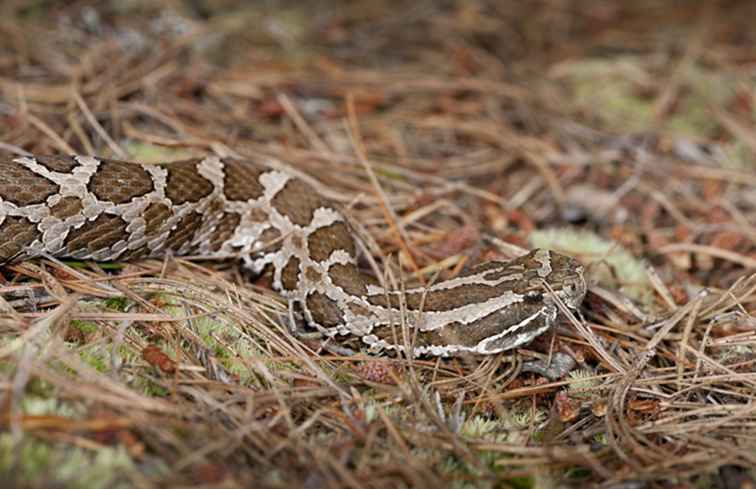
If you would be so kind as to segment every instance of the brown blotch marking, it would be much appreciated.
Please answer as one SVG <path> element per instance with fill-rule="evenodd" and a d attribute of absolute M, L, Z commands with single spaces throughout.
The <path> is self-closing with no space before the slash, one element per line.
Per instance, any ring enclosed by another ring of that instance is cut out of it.
<path fill-rule="evenodd" d="M 506 266 L 508 262 L 494 261 L 489 261 L 484 263 L 476 265 L 465 270 L 457 276 L 460 277 L 464 277 L 474 275 L 482 272 L 489 271 L 497 271 L 501 270 L 501 268 Z"/>
<path fill-rule="evenodd" d="M 519 282 L 524 282 L 533 278 L 542 279 L 538 273 L 544 265 L 534 259 L 539 250 L 532 250 L 531 252 L 506 262 L 494 261 L 475 267 L 463 275 L 473 274 L 482 271 L 490 271 L 484 275 L 484 279 L 493 281 L 498 280 L 507 275 L 517 276 L 515 280 L 510 281 L 510 283 Z M 560 261 L 562 258 L 557 254 L 549 253 L 552 269 L 552 274 L 557 270 L 565 268 Z"/>
<path fill-rule="evenodd" d="M 258 207 L 253 207 L 248 213 L 251 221 L 257 223 L 261 223 L 268 222 L 268 213 L 262 209 Z"/>
<path fill-rule="evenodd" d="M 211 251 L 217 251 L 222 247 L 223 243 L 232 237 L 241 220 L 241 215 L 234 213 L 225 213 L 219 220 L 211 237 L 210 243 L 209 243 Z"/>
<path fill-rule="evenodd" d="M 151 250 L 147 244 L 144 244 L 134 249 L 125 251 L 118 259 L 125 261 L 141 258 L 151 255 Z"/>
<path fill-rule="evenodd" d="M 79 163 L 75 158 L 68 156 L 36 156 L 35 159 L 38 163 L 49 170 L 64 173 L 70 173 L 77 167 L 81 165 Z"/>
<path fill-rule="evenodd" d="M 516 325 L 532 315 L 537 314 L 542 310 L 541 305 L 521 303 L 516 303 L 508 307 L 491 313 L 469 324 L 451 323 L 435 330 L 425 331 L 420 334 L 416 335 L 415 346 L 446 345 L 458 345 L 472 347 L 489 337 L 499 334 Z M 497 341 L 497 345 L 506 347 L 517 335 L 536 330 L 543 326 L 545 321 L 544 317 L 538 317 L 511 335 L 506 335 Z M 389 343 L 393 343 L 394 334 L 391 327 L 375 328 L 372 333 Z M 401 329 L 396 329 L 398 339 L 401 340 Z"/>
<path fill-rule="evenodd" d="M 223 192 L 227 199 L 234 201 L 245 201 L 257 199 L 264 194 L 264 188 L 259 181 L 259 177 L 264 171 L 249 161 L 245 161 L 230 159 L 224 159 L 224 183 Z"/>
<path fill-rule="evenodd" d="M 68 235 L 65 241 L 65 246 L 68 252 L 72 254 L 87 250 L 91 254 L 111 247 L 128 236 L 126 232 L 127 224 L 120 216 L 103 213 L 93 220 L 88 221 L 78 228 L 71 230 Z"/>
<path fill-rule="evenodd" d="M 49 197 L 59 191 L 59 186 L 53 182 L 42 176 L 35 173 L 21 164 L 10 161 L 0 160 L 0 199 L 21 206 L 44 203 Z"/>
<path fill-rule="evenodd" d="M 145 235 L 148 237 L 153 237 L 158 235 L 166 221 L 173 215 L 171 208 L 166 204 L 158 202 L 151 202 L 145 209 L 143 213 L 143 217 L 145 221 Z"/>
<path fill-rule="evenodd" d="M 503 276 L 508 275 L 518 274 L 522 275 L 524 268 L 522 264 L 519 260 L 516 259 L 510 262 L 496 261 L 491 261 L 477 265 L 465 270 L 457 276 L 458 278 L 467 277 L 483 273 L 483 280 L 494 281 L 501 279 Z"/>
<path fill-rule="evenodd" d="M 304 248 L 304 242 L 302 237 L 298 234 L 292 234 L 290 240 L 291 245 L 295 248 L 301 250 L 305 249 Z"/>
<path fill-rule="evenodd" d="M 322 261 L 328 259 L 332 252 L 339 249 L 346 251 L 351 257 L 355 256 L 356 250 L 355 243 L 349 230 L 344 222 L 335 222 L 328 226 L 322 227 L 316 230 L 308 236 L 308 247 L 309 253 L 313 260 L 318 261 Z"/>
<path fill-rule="evenodd" d="M 376 281 L 371 277 L 363 274 L 357 269 L 356 265 L 350 264 L 334 264 L 329 269 L 328 273 L 334 285 L 340 287 L 349 295 L 363 296 L 367 295 L 367 283 Z"/>
<path fill-rule="evenodd" d="M 347 306 L 354 315 L 360 316 L 367 317 L 371 315 L 371 310 L 366 307 L 359 304 L 349 303 Z"/>
<path fill-rule="evenodd" d="M 506 293 L 506 289 L 501 286 L 495 287 L 478 284 L 465 284 L 454 288 L 435 291 L 412 293 L 407 293 L 405 297 L 406 305 L 409 310 L 419 310 L 430 311 L 449 311 L 471 303 L 479 303 Z M 372 304 L 388 308 L 386 295 L 376 295 L 368 297 L 368 301 Z M 388 297 L 391 308 L 399 308 L 399 299 L 396 294 L 389 294 Z"/>
<path fill-rule="evenodd" d="M 202 215 L 195 212 L 190 212 L 183 217 L 171 231 L 165 242 L 165 249 L 176 251 L 180 249 L 185 243 L 190 242 L 202 224 Z"/>
<path fill-rule="evenodd" d="M 313 282 L 317 283 L 322 281 L 322 274 L 317 270 L 311 267 L 308 267 L 305 271 L 305 275 L 307 279 Z"/>
<path fill-rule="evenodd" d="M 60 201 L 50 208 L 50 215 L 58 218 L 62 220 L 77 214 L 82 210 L 82 204 L 79 198 L 73 197 L 63 197 Z"/>
<path fill-rule="evenodd" d="M 264 230 L 260 235 L 259 240 L 263 246 L 262 251 L 267 252 L 272 252 L 280 250 L 283 244 L 283 240 L 281 238 L 281 234 L 279 230 L 273 227 L 269 227 Z"/>
<path fill-rule="evenodd" d="M 293 291 L 297 289 L 299 280 L 298 276 L 299 272 L 300 260 L 293 255 L 288 261 L 281 271 L 281 280 L 283 288 L 288 291 Z"/>
<path fill-rule="evenodd" d="M 88 188 L 99 200 L 108 201 L 117 204 L 126 203 L 137 197 L 143 196 L 153 190 L 154 184 L 151 175 L 142 165 L 114 160 L 101 160 L 99 167 L 90 180 Z"/>
<path fill-rule="evenodd" d="M 343 313 L 335 302 L 329 298 L 324 294 L 317 292 L 312 292 L 306 299 L 306 305 L 311 314 L 314 321 L 324 327 L 334 327 L 344 323 Z"/>
<path fill-rule="evenodd" d="M 290 179 L 272 200 L 272 205 L 283 215 L 289 218 L 292 223 L 301 226 L 305 226 L 309 224 L 313 217 L 315 210 L 322 207 L 332 207 L 332 204 L 326 199 L 321 196 L 310 186 L 301 180 L 297 179 Z"/>
<path fill-rule="evenodd" d="M 540 252 L 538 250 L 534 250 L 527 254 L 507 262 L 497 262 L 488 265 L 493 267 L 483 277 L 489 280 L 499 280 L 508 275 L 512 276 L 513 280 L 504 280 L 497 287 L 503 290 L 510 290 L 514 293 L 523 295 L 530 294 L 535 297 L 548 292 L 543 283 L 546 278 L 552 285 L 555 291 L 561 290 L 561 284 L 568 280 L 573 282 L 580 277 L 575 271 L 579 264 L 573 259 L 557 253 L 549 253 L 551 269 L 548 277 L 543 277 L 538 274 L 542 271 L 542 264 L 533 258 Z"/>
<path fill-rule="evenodd" d="M 480 335 L 491 334 L 495 334 L 487 328 L 478 328 L 474 326 L 457 323 L 451 323 L 435 330 L 429 331 L 424 331 L 420 334 L 415 334 L 412 328 L 407 331 L 408 338 L 412 345 L 416 347 L 423 346 L 438 346 L 457 345 L 471 347 L 476 345 L 479 341 L 487 336 L 480 337 Z M 382 327 L 373 329 L 371 333 L 390 344 L 403 344 L 404 338 L 402 332 L 402 327 L 398 325 L 387 325 Z"/>
<path fill-rule="evenodd" d="M 467 325 L 459 323 L 452 323 L 436 330 L 430 331 L 416 337 L 415 342 L 415 346 L 446 345 L 459 345 L 471 347 L 475 345 L 481 340 L 500 331 L 485 326 L 489 323 L 484 317 L 480 322 L 473 325 Z"/>
<path fill-rule="evenodd" d="M 25 248 L 36 240 L 41 238 L 41 234 L 38 230 L 36 224 L 23 217 L 7 216 L 0 226 L 0 265 L 16 258 L 20 258 Z"/>
<path fill-rule="evenodd" d="M 214 188 L 212 182 L 200 175 L 197 166 L 201 159 L 193 159 L 161 165 L 167 172 L 166 187 L 165 192 L 167 197 L 175 204 L 179 205 L 188 202 L 196 202 L 211 194 Z"/>
<path fill-rule="evenodd" d="M 513 276 L 512 282 L 521 278 L 523 274 L 523 270 L 509 267 L 503 267 L 496 270 L 493 270 L 483 275 L 483 280 L 493 281 L 497 281 L 508 275 Z"/>

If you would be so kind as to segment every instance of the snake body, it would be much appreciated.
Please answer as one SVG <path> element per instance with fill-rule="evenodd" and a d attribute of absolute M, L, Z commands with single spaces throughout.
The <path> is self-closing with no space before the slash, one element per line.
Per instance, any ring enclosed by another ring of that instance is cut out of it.
<path fill-rule="evenodd" d="M 296 308 L 302 311 L 308 324 L 329 336 L 355 334 L 371 347 L 401 350 L 411 344 L 413 355 L 448 355 L 463 352 L 490 354 L 522 346 L 555 324 L 560 299 L 567 307 L 578 308 L 586 290 L 582 266 L 574 259 L 552 251 L 538 249 L 508 262 L 489 261 L 449 280 L 399 293 L 385 290 L 376 279 L 358 269 L 356 237 L 338 207 L 318 193 L 303 180 L 263 162 L 210 157 L 160 164 L 148 165 L 83 156 L 38 156 L 0 159 L 0 264 L 22 261 L 42 255 L 104 261 L 164 256 L 168 254 L 242 258 L 243 266 L 257 274 L 267 267 L 273 268 L 273 286 Z M 407 324 L 413 338 L 403 338 L 393 326 Z"/>

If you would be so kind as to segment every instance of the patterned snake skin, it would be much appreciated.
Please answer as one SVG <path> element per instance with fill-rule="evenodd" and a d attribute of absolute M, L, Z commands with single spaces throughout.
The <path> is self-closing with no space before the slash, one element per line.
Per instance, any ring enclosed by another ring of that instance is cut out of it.
<path fill-rule="evenodd" d="M 406 324 L 413 329 L 412 354 L 448 355 L 463 352 L 494 354 L 525 344 L 548 329 L 556 321 L 558 299 L 571 308 L 578 308 L 586 290 L 581 267 L 574 259 L 547 250 L 536 250 L 509 262 L 487 262 L 455 278 L 424 288 L 406 290 L 403 294 L 384 290 L 374 278 L 358 270 L 356 240 L 347 222 L 334 204 L 322 197 L 302 180 L 262 163 L 212 157 L 152 165 L 146 165 L 81 156 L 0 158 L 0 264 L 20 261 L 44 254 L 57 257 L 108 261 L 163 256 L 167 254 L 242 258 L 244 266 L 256 273 L 271 265 L 274 286 L 293 306 L 302 310 L 308 324 L 329 336 L 348 334 L 360 336 L 365 343 L 377 348 L 402 350 L 410 343 L 402 338 L 401 329 L 386 326 Z"/>

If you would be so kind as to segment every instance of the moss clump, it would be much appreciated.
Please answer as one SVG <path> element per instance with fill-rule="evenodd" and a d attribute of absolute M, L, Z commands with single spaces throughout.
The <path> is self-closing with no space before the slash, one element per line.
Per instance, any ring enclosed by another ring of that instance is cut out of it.
<path fill-rule="evenodd" d="M 73 489 L 103 489 L 131 487 L 127 474 L 136 470 L 133 462 L 123 447 L 103 447 L 94 451 L 63 444 L 38 441 L 28 436 L 15 443 L 12 435 L 7 433 L 0 435 L 0 477 L 9 488 L 14 486 L 13 481 L 23 481 L 24 487 L 65 487 Z"/>

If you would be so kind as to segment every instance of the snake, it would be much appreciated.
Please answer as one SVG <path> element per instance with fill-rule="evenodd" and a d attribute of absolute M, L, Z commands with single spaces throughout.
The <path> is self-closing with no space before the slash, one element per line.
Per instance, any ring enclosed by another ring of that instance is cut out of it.
<path fill-rule="evenodd" d="M 393 291 L 359 265 L 360 240 L 340 206 L 318 193 L 308 182 L 264 157 L 246 160 L 211 156 L 164 163 L 145 164 L 88 156 L 10 156 L 0 158 L 0 266 L 42 257 L 102 261 L 125 261 L 174 255 L 237 259 L 242 267 L 256 275 L 272 269 L 272 285 L 309 326 L 329 338 L 350 335 L 360 338 L 371 350 L 400 350 L 416 356 L 450 356 L 467 353 L 495 354 L 523 346 L 551 328 L 565 307 L 577 311 L 587 291 L 583 267 L 577 259 L 551 250 L 535 249 L 510 261 L 488 261 L 434 284 Z"/>

